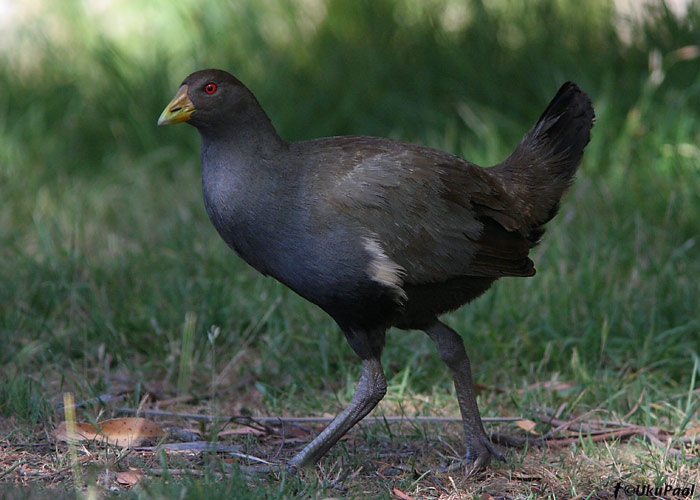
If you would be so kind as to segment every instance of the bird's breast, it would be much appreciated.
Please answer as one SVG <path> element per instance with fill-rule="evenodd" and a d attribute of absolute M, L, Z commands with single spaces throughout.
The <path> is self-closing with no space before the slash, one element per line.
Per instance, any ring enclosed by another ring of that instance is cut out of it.
<path fill-rule="evenodd" d="M 387 303 L 393 303 L 391 290 L 377 281 L 377 266 L 372 267 L 374 255 L 368 249 L 366 240 L 354 225 L 342 220 L 335 220 L 330 212 L 322 212 L 322 221 L 313 207 L 324 201 L 317 197 L 309 198 L 303 189 L 295 190 L 294 185 L 278 183 L 277 179 L 243 178 L 240 173 L 203 168 L 203 191 L 205 207 L 211 221 L 222 238 L 237 254 L 258 271 L 275 278 L 308 300 L 320 306 L 337 319 L 350 311 L 370 310 L 387 297 Z"/>
<path fill-rule="evenodd" d="M 215 173 L 203 176 L 203 194 L 206 211 L 212 223 L 223 240 L 246 261 L 263 274 L 270 274 L 279 258 L 279 242 L 282 234 L 287 232 L 285 220 L 280 217 L 280 208 L 273 202 L 266 202 L 262 193 L 254 193 L 250 186 L 238 181 L 235 177 L 229 176 L 223 178 Z"/>

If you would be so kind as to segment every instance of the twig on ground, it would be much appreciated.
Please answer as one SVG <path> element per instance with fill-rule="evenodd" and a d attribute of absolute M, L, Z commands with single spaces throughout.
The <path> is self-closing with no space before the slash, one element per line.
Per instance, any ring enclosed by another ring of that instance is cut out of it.
<path fill-rule="evenodd" d="M 203 414 L 182 413 L 143 409 L 138 413 L 142 415 L 185 418 L 206 421 L 221 421 L 226 420 L 243 425 L 249 425 L 248 422 L 263 426 L 260 430 L 266 430 L 263 424 L 288 423 L 323 423 L 332 421 L 335 417 L 251 417 L 242 415 L 226 416 L 218 416 Z M 419 416 L 414 417 L 404 416 L 387 416 L 385 417 L 365 417 L 361 422 L 381 423 L 385 421 L 392 422 L 461 423 L 462 419 L 458 417 L 441 417 Z M 524 419 L 523 417 L 483 417 L 482 422 L 512 422 Z M 136 410 L 129 408 L 119 408 L 115 411 L 128 414 L 135 414 Z"/>

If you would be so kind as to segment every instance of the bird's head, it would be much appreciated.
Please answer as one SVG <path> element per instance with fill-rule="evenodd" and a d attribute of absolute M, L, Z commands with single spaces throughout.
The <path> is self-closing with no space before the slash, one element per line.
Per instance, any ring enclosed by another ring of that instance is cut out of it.
<path fill-rule="evenodd" d="M 258 105 L 252 93 L 236 78 L 225 71 L 216 69 L 207 69 L 192 73 L 184 80 L 175 96 L 166 107 L 158 119 L 158 125 L 164 125 L 182 122 L 187 122 L 199 129 L 214 129 L 228 126 L 237 121 L 244 121 L 247 113 Z"/>

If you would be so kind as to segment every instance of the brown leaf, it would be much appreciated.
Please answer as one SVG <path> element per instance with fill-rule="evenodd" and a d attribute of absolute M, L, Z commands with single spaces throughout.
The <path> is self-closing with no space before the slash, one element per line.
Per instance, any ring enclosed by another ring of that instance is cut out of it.
<path fill-rule="evenodd" d="M 98 424 L 99 428 L 89 423 L 75 422 L 75 435 L 69 436 L 65 421 L 54 430 L 53 435 L 57 440 L 67 442 L 72 441 L 105 441 L 110 444 L 121 447 L 132 447 L 142 445 L 146 440 L 159 437 L 164 434 L 161 428 L 151 420 L 133 417 L 109 419 Z"/>
<path fill-rule="evenodd" d="M 103 434 L 109 444 L 124 447 L 130 447 L 139 446 L 148 440 L 158 438 L 164 434 L 163 430 L 154 422 L 144 418 L 128 417 L 107 420 L 99 423 Z"/>
<path fill-rule="evenodd" d="M 63 422 L 51 433 L 56 440 L 64 442 L 90 441 L 98 439 L 99 431 L 94 425 L 88 423 L 76 422 L 74 424 L 75 434 L 69 435 L 66 422 Z"/>
<path fill-rule="evenodd" d="M 534 429 L 536 425 L 535 421 L 529 420 L 517 420 L 519 421 L 515 421 L 515 424 L 522 429 L 528 432 L 533 434 L 537 434 L 537 433 Z"/>
<path fill-rule="evenodd" d="M 121 471 L 116 474 L 116 481 L 121 485 L 128 486 L 132 486 L 139 482 L 143 476 L 141 473 L 135 470 L 129 470 L 127 471 Z"/>
<path fill-rule="evenodd" d="M 394 487 L 392 491 L 392 493 L 402 500 L 416 500 L 415 498 L 410 496 L 398 489 L 398 488 Z"/>

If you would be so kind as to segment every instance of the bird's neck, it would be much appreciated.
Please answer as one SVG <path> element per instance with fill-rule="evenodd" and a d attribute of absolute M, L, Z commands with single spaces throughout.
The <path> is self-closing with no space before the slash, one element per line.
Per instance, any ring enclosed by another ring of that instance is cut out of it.
<path fill-rule="evenodd" d="M 198 126 L 202 141 L 202 149 L 203 159 L 205 154 L 216 156 L 223 155 L 230 161 L 238 162 L 243 161 L 248 162 L 260 159 L 274 158 L 288 149 L 288 143 L 279 136 L 270 120 L 262 109 L 256 106 L 244 117 L 234 122 L 215 124 L 209 127 Z"/>
<path fill-rule="evenodd" d="M 267 131 L 259 127 L 254 131 L 241 128 L 227 137 L 213 137 L 202 133 L 202 183 L 205 206 L 212 223 L 225 241 L 250 264 L 261 272 L 269 274 L 275 257 L 281 254 L 273 249 L 278 239 L 277 235 L 285 230 L 281 226 L 291 223 L 289 193 L 295 191 L 301 179 L 290 165 L 289 146 L 276 133 L 271 125 Z M 271 252 L 274 256 L 265 254 Z"/>
<path fill-rule="evenodd" d="M 199 128 L 202 140 L 201 151 L 203 194 L 209 216 L 226 241 L 232 244 L 233 230 L 244 232 L 246 225 L 252 226 L 255 220 L 266 215 L 270 221 L 279 218 L 279 212 L 284 212 L 285 192 L 294 191 L 300 180 L 300 175 L 292 167 L 289 155 L 289 144 L 280 138 L 262 109 L 258 108 L 259 114 L 249 114 L 245 120 L 240 120 L 226 128 L 217 128 L 216 131 Z"/>
<path fill-rule="evenodd" d="M 225 137 L 202 134 L 201 160 L 202 164 L 202 177 L 205 201 L 214 205 L 226 205 L 230 208 L 236 206 L 249 210 L 253 208 L 248 204 L 270 191 L 274 192 L 279 184 L 283 184 L 289 173 L 285 169 L 288 146 L 272 129 L 269 134 L 261 134 L 259 130 L 255 132 L 242 128 Z"/>

